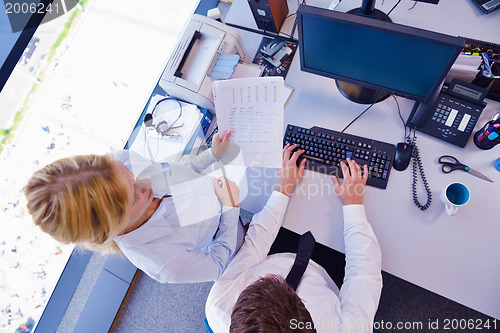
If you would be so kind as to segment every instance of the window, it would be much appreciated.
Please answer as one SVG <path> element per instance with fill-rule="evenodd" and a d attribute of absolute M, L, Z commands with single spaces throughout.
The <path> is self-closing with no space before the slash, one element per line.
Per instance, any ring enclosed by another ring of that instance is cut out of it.
<path fill-rule="evenodd" d="M 5 85 L 0 93 L 0 138 L 1 142 L 0 165 L 0 330 L 13 332 L 20 328 L 29 331 L 35 325 L 47 302 L 72 251 L 72 246 L 59 244 L 36 228 L 26 210 L 22 187 L 35 170 L 59 158 L 79 154 L 110 152 L 124 147 L 129 136 L 164 67 L 179 33 L 190 16 L 197 1 L 158 1 L 146 0 L 139 3 L 129 0 L 116 1 L 91 0 L 83 1 L 63 15 L 40 25 L 30 40 Z M 4 17 L 0 17 L 0 30 L 10 29 Z M 22 34 L 16 33 L 14 39 Z"/>

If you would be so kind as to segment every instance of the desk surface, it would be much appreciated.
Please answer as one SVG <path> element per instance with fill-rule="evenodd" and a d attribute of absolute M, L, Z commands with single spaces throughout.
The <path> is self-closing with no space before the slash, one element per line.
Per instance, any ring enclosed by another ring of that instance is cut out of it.
<path fill-rule="evenodd" d="M 500 320 L 500 290 L 497 286 L 500 279 L 500 220 L 490 213 L 497 207 L 500 194 L 500 174 L 493 166 L 495 160 L 500 157 L 500 145 L 489 151 L 481 151 L 470 139 L 465 148 L 460 148 L 417 131 L 417 142 L 433 197 L 432 206 L 423 213 L 413 204 L 411 192 L 411 167 L 402 172 L 392 170 L 386 191 L 367 186 L 365 201 L 367 214 L 381 245 L 384 270 L 401 278 Z M 339 93 L 333 80 L 300 71 L 300 60 L 297 53 L 284 83 L 295 89 L 285 108 L 285 122 L 305 127 L 320 126 L 339 131 L 367 106 L 351 103 Z M 344 250 L 341 202 L 334 192 L 331 179 L 324 175 L 308 171 L 292 195 L 283 225 L 299 233 L 311 230 L 318 241 L 339 250 Z M 420 2 L 412 9 L 413 1 L 404 1 L 390 14 L 394 22 L 450 34 L 500 43 L 500 11 L 485 15 L 471 1 L 441 0 L 437 6 Z M 393 97 L 378 103 L 348 129 L 349 133 L 395 144 L 403 140 L 403 129 Z M 448 216 L 439 200 L 440 191 L 448 184 L 457 181 L 462 182 L 470 188 L 471 200 L 454 216 Z M 491 183 L 476 178 L 464 172 L 442 173 L 436 159 L 442 154 L 452 154 L 495 181 Z M 226 22 L 257 28 L 246 0 L 235 0 L 226 18 Z M 240 35 L 248 52 L 248 61 L 252 60 L 262 36 L 239 29 Z M 248 191 L 255 211 L 265 203 L 270 190 L 252 192 L 256 187 L 254 182 Z M 500 103 L 489 100 L 481 116 L 475 131 L 495 113 L 500 111 Z M 414 102 L 398 97 L 404 120 L 407 119 Z M 343 0 L 336 10 L 345 11 L 360 5 L 361 1 Z M 387 13 L 397 1 L 378 1 L 376 7 Z M 328 6 L 330 2 L 308 0 L 307 4 L 319 6 L 324 2 Z M 297 1 L 289 1 L 290 13 L 296 9 Z M 288 19 L 284 28 L 292 27 L 293 20 Z"/>

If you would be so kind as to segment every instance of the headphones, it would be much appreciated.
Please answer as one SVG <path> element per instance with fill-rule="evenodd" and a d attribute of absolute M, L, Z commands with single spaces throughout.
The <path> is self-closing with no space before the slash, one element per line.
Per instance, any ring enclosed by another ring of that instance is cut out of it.
<path fill-rule="evenodd" d="M 162 136 L 166 136 L 169 130 L 174 127 L 177 122 L 182 116 L 182 105 L 178 99 L 171 97 L 167 97 L 158 101 L 155 105 L 151 113 L 147 113 L 144 117 L 144 123 L 147 128 L 152 128 L 156 130 L 158 134 Z M 180 109 L 179 115 L 170 125 L 167 121 L 163 120 L 157 124 L 153 124 L 153 116 L 155 111 L 159 104 L 168 100 L 172 100 L 177 102 L 179 106 L 179 111 Z"/>

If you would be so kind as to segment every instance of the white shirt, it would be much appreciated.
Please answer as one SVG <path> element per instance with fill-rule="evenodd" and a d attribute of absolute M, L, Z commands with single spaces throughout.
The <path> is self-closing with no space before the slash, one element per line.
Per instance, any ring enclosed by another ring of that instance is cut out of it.
<path fill-rule="evenodd" d="M 149 220 L 138 228 L 126 234 L 116 237 L 115 241 L 125 256 L 136 266 L 152 278 L 162 283 L 180 283 L 214 281 L 221 275 L 229 259 L 236 251 L 239 208 L 222 207 L 215 193 L 212 178 L 198 174 L 215 160 L 208 150 L 196 157 L 186 156 L 177 163 L 166 163 L 158 164 L 150 161 L 131 151 L 124 150 L 115 153 L 114 157 L 139 178 L 146 177 L 151 178 L 154 196 L 160 198 L 167 194 L 173 195 L 163 199 L 158 208 Z"/>
<path fill-rule="evenodd" d="M 328 274 L 321 266 L 311 260 L 296 291 L 310 313 L 317 332 L 373 332 L 373 320 L 377 309 L 382 287 L 381 264 L 381 251 L 377 240 L 368 222 L 362 205 L 349 205 L 343 207 L 346 262 L 344 282 L 340 291 Z M 224 273 L 211 289 L 206 305 L 206 314 L 209 325 L 215 333 L 229 332 L 232 310 L 241 292 L 253 282 L 269 273 L 286 277 L 292 266 L 296 255 L 289 253 L 280 253 L 266 256 L 281 226 L 288 201 L 288 197 L 274 191 L 268 202 L 262 211 L 255 215 L 249 228 L 243 245 Z M 300 327 L 300 323 L 291 322 L 291 329 Z"/>

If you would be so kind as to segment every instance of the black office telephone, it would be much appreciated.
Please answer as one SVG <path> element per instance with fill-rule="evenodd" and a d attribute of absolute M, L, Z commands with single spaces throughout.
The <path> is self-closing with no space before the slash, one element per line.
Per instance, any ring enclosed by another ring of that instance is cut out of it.
<path fill-rule="evenodd" d="M 407 121 L 406 125 L 410 127 L 416 127 L 417 130 L 464 148 L 467 142 L 470 137 L 480 115 L 486 105 L 484 99 L 489 90 L 458 79 L 453 79 L 448 88 L 443 87 L 436 99 L 432 99 L 427 103 L 423 103 L 413 109 Z"/>

